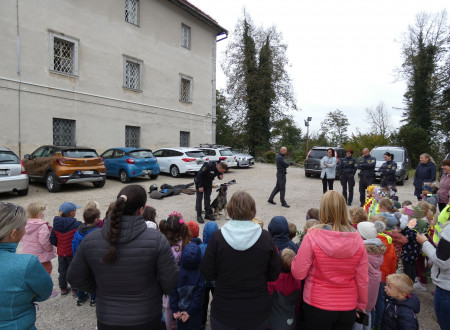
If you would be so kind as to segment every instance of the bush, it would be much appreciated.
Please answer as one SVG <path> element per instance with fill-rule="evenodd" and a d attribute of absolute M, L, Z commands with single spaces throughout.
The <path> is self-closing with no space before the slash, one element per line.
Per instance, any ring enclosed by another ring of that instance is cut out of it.
<path fill-rule="evenodd" d="M 306 157 L 306 151 L 304 150 L 298 150 L 294 153 L 293 158 L 294 162 L 299 163 L 300 163 L 304 161 Z"/>
<path fill-rule="evenodd" d="M 275 163 L 276 158 L 276 154 L 277 155 L 275 151 L 271 150 L 268 151 L 264 153 L 264 157 L 268 164 L 269 163 Z"/>

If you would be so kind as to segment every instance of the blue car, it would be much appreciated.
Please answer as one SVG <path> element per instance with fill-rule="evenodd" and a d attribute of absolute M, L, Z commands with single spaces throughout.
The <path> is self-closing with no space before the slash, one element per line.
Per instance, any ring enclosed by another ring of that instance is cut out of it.
<path fill-rule="evenodd" d="M 112 148 L 105 151 L 101 156 L 103 158 L 106 169 L 106 175 L 109 176 L 118 177 L 122 183 L 129 183 L 131 178 L 135 177 L 148 175 L 152 179 L 156 179 L 160 173 L 160 169 L 157 160 L 153 155 L 151 150 L 139 148 Z"/>

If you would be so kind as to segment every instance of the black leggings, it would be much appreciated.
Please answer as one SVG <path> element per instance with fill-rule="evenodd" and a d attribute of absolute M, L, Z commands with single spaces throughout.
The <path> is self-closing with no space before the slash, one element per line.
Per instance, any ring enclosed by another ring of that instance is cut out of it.
<path fill-rule="evenodd" d="M 355 321 L 356 317 L 356 310 L 342 311 L 329 311 L 317 308 L 310 305 L 304 302 L 304 308 L 305 330 L 351 330 Z"/>
<path fill-rule="evenodd" d="M 328 190 L 333 190 L 333 187 L 334 179 L 327 179 L 326 173 L 322 179 L 323 189 L 323 193 L 327 192 L 327 183 L 328 185 Z"/>
<path fill-rule="evenodd" d="M 140 325 L 128 326 L 118 326 L 108 325 L 101 323 L 97 320 L 97 329 L 100 330 L 143 330 L 152 329 L 158 330 L 162 329 L 161 326 L 162 325 L 161 320 L 162 316 L 158 318 L 145 324 Z"/>

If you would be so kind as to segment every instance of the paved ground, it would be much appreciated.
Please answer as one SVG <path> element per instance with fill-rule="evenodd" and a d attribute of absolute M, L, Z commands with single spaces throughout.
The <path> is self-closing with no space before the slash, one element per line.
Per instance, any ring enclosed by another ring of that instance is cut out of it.
<path fill-rule="evenodd" d="M 298 229 L 302 229 L 305 221 L 305 214 L 309 208 L 319 206 L 322 194 L 322 185 L 320 179 L 316 177 L 306 179 L 303 168 L 288 168 L 286 201 L 292 206 L 289 210 L 281 207 L 277 196 L 277 205 L 273 206 L 266 202 L 276 180 L 274 165 L 258 164 L 254 167 L 247 169 L 233 169 L 226 173 L 224 181 L 236 179 L 237 184 L 230 187 L 229 198 L 233 192 L 242 189 L 248 191 L 255 198 L 257 205 L 257 216 L 264 221 L 265 229 L 273 216 L 283 215 L 291 222 L 295 223 Z M 62 191 L 54 194 L 48 193 L 43 184 L 39 183 L 31 183 L 29 195 L 25 197 L 19 197 L 15 194 L 0 194 L 0 200 L 10 201 L 26 207 L 30 202 L 41 202 L 47 205 L 46 218 L 51 224 L 54 215 L 58 214 L 59 205 L 65 201 L 69 201 L 82 205 L 91 200 L 95 200 L 100 203 L 103 216 L 109 204 L 116 199 L 117 194 L 124 185 L 118 179 L 108 179 L 104 188 L 96 189 L 90 184 L 71 185 L 63 187 Z M 41 329 L 95 329 L 96 320 L 95 315 L 95 309 L 86 304 L 80 307 L 76 307 L 76 301 L 70 296 L 63 297 L 59 296 L 39 304 L 37 327 Z M 186 220 L 195 220 L 195 196 L 181 195 L 162 200 L 150 200 L 146 203 L 156 208 L 157 212 L 157 219 L 162 219 L 175 210 L 181 212 Z M 422 303 L 419 319 L 421 329 L 439 329 L 435 317 L 433 306 L 432 286 L 430 283 L 428 292 L 418 294 Z M 177 179 L 162 175 L 157 180 L 139 179 L 132 182 L 143 186 L 148 190 L 149 186 L 154 183 L 160 185 L 164 183 L 172 184 L 186 184 L 193 181 L 193 176 L 187 176 Z M 408 180 L 403 187 L 398 187 L 398 194 L 400 201 L 409 200 L 414 201 L 412 181 Z M 52 278 L 57 284 L 57 262 L 54 258 Z M 357 206 L 359 195 L 356 183 L 354 206 Z M 335 190 L 341 191 L 340 183 L 335 180 Z M 226 223 L 224 219 L 218 221 L 219 227 Z M 82 209 L 77 217 L 81 218 Z"/>

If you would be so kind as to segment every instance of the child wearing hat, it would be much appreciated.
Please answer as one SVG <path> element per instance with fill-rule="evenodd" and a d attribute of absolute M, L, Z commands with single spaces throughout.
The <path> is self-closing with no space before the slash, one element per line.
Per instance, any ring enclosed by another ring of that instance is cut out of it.
<path fill-rule="evenodd" d="M 68 294 L 71 289 L 68 285 L 66 277 L 67 277 L 67 272 L 73 257 L 72 245 L 72 241 L 76 231 L 82 223 L 75 218 L 76 210 L 82 207 L 71 202 L 64 202 L 59 209 L 60 216 L 54 218 L 52 231 L 50 237 L 50 243 L 57 247 L 58 263 L 58 271 L 59 275 L 58 278 L 61 295 L 64 296 Z M 77 294 L 77 290 L 73 288 L 72 292 L 74 296 Z"/>

